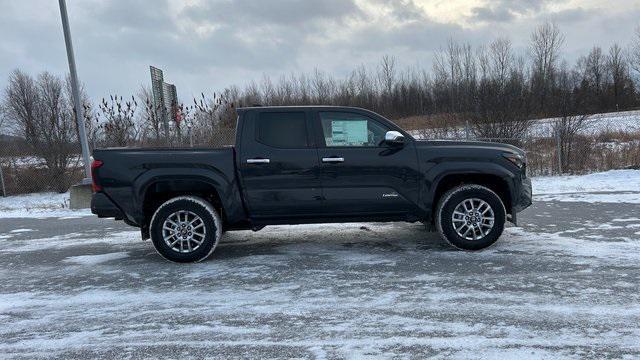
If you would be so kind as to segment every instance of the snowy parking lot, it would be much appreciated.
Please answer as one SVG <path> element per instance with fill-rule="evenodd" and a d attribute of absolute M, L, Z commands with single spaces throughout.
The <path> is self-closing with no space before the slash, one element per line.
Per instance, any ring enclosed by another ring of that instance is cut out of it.
<path fill-rule="evenodd" d="M 640 357 L 640 171 L 626 170 L 592 175 L 534 179 L 535 204 L 520 215 L 520 227 L 509 227 L 495 246 L 480 252 L 462 252 L 451 249 L 435 234 L 426 232 L 421 224 L 341 224 L 268 227 L 257 233 L 248 231 L 227 233 L 211 259 L 199 264 L 173 264 L 160 259 L 149 242 L 140 241 L 139 232 L 121 223 L 93 217 L 86 211 L 64 210 L 64 195 L 45 195 L 0 199 L 0 357 L 41 357 L 88 358 L 92 357 L 173 358 L 266 358 L 283 357 L 316 358 L 421 357 L 428 355 L 442 358 L 529 357 Z"/>

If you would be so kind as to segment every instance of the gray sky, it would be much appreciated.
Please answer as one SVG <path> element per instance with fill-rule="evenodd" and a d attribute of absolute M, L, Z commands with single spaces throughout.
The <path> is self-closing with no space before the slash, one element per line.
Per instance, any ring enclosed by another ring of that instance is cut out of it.
<path fill-rule="evenodd" d="M 384 54 L 395 55 L 401 65 L 431 68 L 433 51 L 445 45 L 448 38 L 479 45 L 501 36 L 508 36 L 519 51 L 525 51 L 531 30 L 538 24 L 548 20 L 555 21 L 566 35 L 564 56 L 571 61 L 595 45 L 607 47 L 616 41 L 625 47 L 631 40 L 634 28 L 640 24 L 640 0 L 326 0 L 198 0 L 176 1 L 150 0 L 67 0 L 79 75 L 92 99 L 115 93 L 127 95 L 136 93 L 140 85 L 149 83 L 148 65 L 153 64 L 165 70 L 165 81 L 176 83 L 180 98 L 185 99 L 202 91 L 211 92 L 231 84 L 241 85 L 253 79 L 260 80 L 265 74 L 275 78 L 283 74 L 311 71 L 315 68 L 342 76 L 359 64 L 376 64 Z M 17 67 L 34 74 L 45 70 L 62 75 L 68 71 L 57 0 L 0 0 L 0 85 L 4 87 L 9 72 Z"/>

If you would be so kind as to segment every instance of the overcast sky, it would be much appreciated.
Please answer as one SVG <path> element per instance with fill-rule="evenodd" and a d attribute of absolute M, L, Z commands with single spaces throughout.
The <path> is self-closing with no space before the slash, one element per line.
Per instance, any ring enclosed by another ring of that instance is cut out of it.
<path fill-rule="evenodd" d="M 99 98 L 110 93 L 126 95 L 136 93 L 141 84 L 150 83 L 148 66 L 152 64 L 164 69 L 166 81 L 175 83 L 182 100 L 202 91 L 211 92 L 231 84 L 242 85 L 253 79 L 260 80 L 265 74 L 275 78 L 283 74 L 311 71 L 316 68 L 342 76 L 359 64 L 376 64 L 384 54 L 395 55 L 401 65 L 431 68 L 433 52 L 444 45 L 448 38 L 480 45 L 500 36 L 508 36 L 519 51 L 525 51 L 531 30 L 537 25 L 547 20 L 555 21 L 566 35 L 564 56 L 571 61 L 595 45 L 607 47 L 616 41 L 625 47 L 631 40 L 634 28 L 640 24 L 640 0 L 317 0 L 191 0 L 185 1 L 139 0 L 67 0 L 79 75 L 91 98 Z M 0 80 L 3 88 L 10 70 L 19 68 L 33 74 L 46 70 L 61 75 L 68 71 L 58 5 L 56 0 L 0 0 Z"/>

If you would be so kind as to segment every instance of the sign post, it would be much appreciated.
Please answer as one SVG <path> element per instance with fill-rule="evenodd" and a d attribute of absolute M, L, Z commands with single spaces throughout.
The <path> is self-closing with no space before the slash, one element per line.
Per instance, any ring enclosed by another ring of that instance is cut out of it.
<path fill-rule="evenodd" d="M 166 104 L 164 84 L 163 71 L 160 69 L 150 65 L 150 69 L 152 88 L 154 107 L 154 111 L 159 112 L 155 114 L 162 122 L 165 139 L 165 145 L 169 146 L 169 129 L 168 116 Z"/>

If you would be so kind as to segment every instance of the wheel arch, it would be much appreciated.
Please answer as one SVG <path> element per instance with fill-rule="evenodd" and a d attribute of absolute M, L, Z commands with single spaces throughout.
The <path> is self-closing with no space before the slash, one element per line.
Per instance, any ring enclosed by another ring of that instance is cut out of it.
<path fill-rule="evenodd" d="M 197 196 L 209 202 L 219 213 L 224 223 L 226 218 L 226 210 L 221 197 L 218 183 L 207 178 L 199 177 L 181 177 L 179 178 L 168 177 L 164 178 L 157 178 L 150 181 L 143 187 L 141 198 L 141 202 L 143 219 L 143 228 L 148 227 L 149 222 L 153 214 L 158 207 L 170 199 L 181 196 Z"/>
<path fill-rule="evenodd" d="M 446 174 L 439 178 L 432 188 L 431 197 L 432 201 L 431 206 L 431 210 L 432 218 L 435 214 L 437 205 L 441 197 L 451 189 L 463 185 L 469 185 L 474 184 L 486 187 L 496 193 L 500 198 L 508 215 L 512 213 L 512 186 L 506 177 L 493 173 L 456 172 Z"/>

